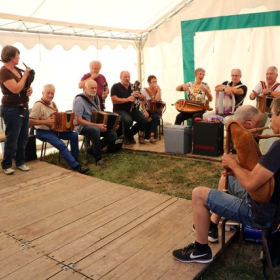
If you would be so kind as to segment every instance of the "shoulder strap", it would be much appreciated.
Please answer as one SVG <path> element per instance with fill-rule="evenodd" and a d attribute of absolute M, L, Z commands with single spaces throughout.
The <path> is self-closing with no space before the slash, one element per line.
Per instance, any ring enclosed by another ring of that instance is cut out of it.
<path fill-rule="evenodd" d="M 57 112 L 58 110 L 58 109 L 55 103 L 53 102 L 52 101 L 53 106 L 54 107 L 52 107 L 45 102 L 41 99 L 41 100 L 36 101 L 35 104 L 38 103 L 40 103 L 51 109 L 52 109 L 52 110 Z"/>
<path fill-rule="evenodd" d="M 265 81 L 260 81 L 262 89 L 265 89 L 266 88 L 266 84 Z"/>
<path fill-rule="evenodd" d="M 95 108 L 97 111 L 100 111 L 100 108 L 98 108 L 99 106 L 93 102 L 88 99 L 84 94 L 79 94 L 74 98 L 81 97 L 82 98 Z"/>
<path fill-rule="evenodd" d="M 271 87 L 271 90 L 274 91 L 280 84 L 280 83 L 277 83 Z"/>

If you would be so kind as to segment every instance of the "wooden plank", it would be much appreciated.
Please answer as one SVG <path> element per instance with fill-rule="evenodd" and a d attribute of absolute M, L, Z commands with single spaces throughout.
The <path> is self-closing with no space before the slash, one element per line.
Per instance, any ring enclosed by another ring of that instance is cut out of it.
<path fill-rule="evenodd" d="M 53 275 L 53 276 L 46 278 L 41 278 L 39 279 L 56 280 L 66 280 L 64 279 L 71 280 L 87 280 L 92 279 L 92 278 L 85 276 L 71 269 L 67 269 L 69 270 L 64 270 L 59 272 L 59 273 Z"/>
<path fill-rule="evenodd" d="M 0 261 L 0 268 L 1 266 L 0 274 L 0 278 L 6 276 L 15 271 L 34 261 L 42 256 L 42 254 L 38 254 L 38 252 L 34 249 L 26 246 L 26 247 L 21 248 L 23 249 L 1 260 Z"/>
<path fill-rule="evenodd" d="M 88 258 L 88 256 L 95 255 L 98 250 L 109 244 L 113 242 L 117 242 L 119 238 L 123 235 L 130 234 L 135 235 L 139 231 L 143 230 L 142 228 L 138 228 L 139 224 L 147 225 L 144 222 L 150 219 L 163 209 L 174 203 L 177 199 L 169 199 L 159 205 L 153 209 L 134 220 L 121 228 L 117 229 L 109 234 L 104 231 L 104 237 L 97 242 L 87 242 L 87 239 L 82 239 L 77 242 L 73 243 L 71 248 L 73 248 L 75 252 L 70 254 L 70 248 L 63 248 L 63 251 L 60 250 L 56 252 L 54 252 L 57 259 L 66 259 L 68 264 L 68 262 L 72 263 L 76 263 L 83 259 Z M 89 234 L 88 238 L 92 238 Z"/>
<path fill-rule="evenodd" d="M 155 208 L 160 207 L 160 205 L 171 199 L 167 196 L 158 197 L 154 197 L 153 193 L 148 193 L 149 197 L 141 203 L 140 199 L 137 205 L 131 205 L 130 207 L 126 207 L 126 205 L 120 206 L 123 210 L 121 212 L 115 211 L 115 218 L 113 215 L 107 222 L 107 215 L 103 216 L 102 213 L 97 213 L 101 218 L 100 222 L 97 215 L 86 224 L 82 227 L 76 227 L 81 231 L 86 233 L 72 242 L 61 248 L 51 253 L 51 256 L 59 260 L 65 260 L 75 256 L 81 253 L 85 250 L 85 254 L 88 254 L 88 248 L 95 245 L 96 243 L 103 244 L 103 242 L 99 243 L 99 240 L 102 240 L 109 236 L 114 235 L 119 229 L 131 224 L 134 224 L 134 221 L 142 217 L 147 215 L 149 217 L 149 212 Z M 150 196 L 155 198 L 151 199 L 150 200 Z M 89 254 L 93 253 L 91 250 Z M 75 263 L 75 261 L 69 261 Z M 80 260 L 80 257 L 77 258 Z"/>
<path fill-rule="evenodd" d="M 76 180 L 73 184 L 73 179 L 71 177 L 72 185 L 68 182 L 53 184 L 47 188 L 48 192 L 39 193 L 35 196 L 30 196 L 26 199 L 24 198 L 17 203 L 7 205 L 3 205 L 3 215 L 0 216 L 0 223 L 5 224 L 5 230 L 11 232 L 34 223 L 34 222 L 42 220 L 47 217 L 63 211 L 89 200 L 94 197 L 106 192 L 113 191 L 112 182 L 107 186 L 108 183 L 104 181 L 93 181 L 89 186 L 87 181 L 82 181 Z M 105 184 L 108 188 L 103 188 Z M 23 213 L 25 218 L 22 219 Z M 74 184 L 78 184 L 75 186 L 71 186 Z"/>
<path fill-rule="evenodd" d="M 117 192 L 112 192 L 109 194 L 113 197 L 109 198 L 108 195 L 104 198 L 105 202 L 103 203 L 102 199 L 94 203 L 90 207 L 95 210 L 91 213 L 58 229 L 34 241 L 33 244 L 42 248 L 45 252 L 49 253 L 69 244 L 72 249 L 73 245 L 73 242 L 82 238 L 83 239 L 94 230 L 101 227 L 106 224 L 134 208 L 143 201 L 150 199 L 150 194 L 146 192 L 131 188 L 122 188 L 123 190 L 132 192 L 128 195 L 124 196 L 119 199 L 118 195 L 122 193 L 121 191 Z M 93 240 L 91 242 L 99 240 L 101 238 L 97 236 L 92 236 Z M 51 257 L 57 257 L 53 253 Z M 81 210 L 77 209 L 77 213 Z M 108 200 L 111 201 L 109 204 Z"/>
<path fill-rule="evenodd" d="M 7 235 L 4 235 L 0 237 L 0 260 L 2 260 L 22 250 L 24 250 L 23 249 L 20 242 Z"/>
<path fill-rule="evenodd" d="M 114 276 L 117 280 L 122 274 L 125 274 L 122 279 L 128 279 L 127 277 L 134 279 L 141 271 L 139 266 L 144 265 L 144 269 L 154 261 L 154 258 L 162 256 L 160 248 L 164 251 L 168 251 L 175 246 L 177 241 L 176 237 L 182 228 L 182 224 L 188 224 L 192 218 L 189 214 L 187 216 L 177 209 L 182 209 L 182 201 L 179 201 L 171 206 L 172 209 L 166 209 L 159 214 L 161 222 L 157 224 L 158 219 L 152 222 L 149 220 L 147 228 L 133 237 L 129 236 L 123 236 L 117 241 L 118 247 L 110 244 L 99 252 L 101 258 L 95 260 L 90 265 L 85 267 L 81 271 L 87 274 L 93 273 L 94 278 L 98 279 L 104 276 L 106 280 Z M 84 266 L 84 264 L 90 262 L 86 259 L 78 263 L 77 267 Z M 184 229 L 180 236 L 186 236 Z M 124 239 L 121 245 L 119 244 L 121 239 Z M 156 253 L 152 253 L 155 249 Z"/>
<path fill-rule="evenodd" d="M 195 263 L 185 264 L 175 260 L 172 255 L 172 251 L 175 249 L 182 248 L 186 246 L 195 240 L 195 234 L 188 230 L 188 233 L 174 248 L 155 263 L 150 266 L 146 271 L 136 278 L 137 280 L 144 279 L 166 279 L 164 280 L 173 279 L 188 279 L 188 278 L 192 279 L 195 277 L 208 267 L 211 264 L 203 264 Z M 222 244 L 213 244 L 209 243 L 212 250 L 212 253 L 214 258 L 220 250 Z M 227 232 L 226 237 L 227 242 L 235 235 L 235 231 Z M 221 238 L 221 232 L 219 237 Z"/>
<path fill-rule="evenodd" d="M 23 280 L 21 279 L 27 280 L 42 279 L 46 279 L 52 277 L 52 276 L 57 274 L 62 271 L 62 264 L 60 264 L 46 256 L 43 256 L 30 262 L 10 273 L 3 279 L 8 280 Z"/>
<path fill-rule="evenodd" d="M 89 216 L 103 208 L 115 203 L 125 197 L 125 198 L 136 192 L 136 189 L 129 188 L 125 188 L 121 186 L 116 186 L 112 189 L 108 184 L 108 182 L 103 181 L 98 183 L 99 186 L 80 189 L 80 190 L 75 196 L 76 201 L 74 205 L 71 204 L 69 199 L 67 204 L 69 208 L 63 209 L 63 206 L 56 200 L 57 203 L 54 203 L 50 206 L 54 209 L 51 210 L 49 204 L 45 205 L 43 212 L 48 212 L 48 216 L 42 216 L 41 210 L 37 209 L 41 217 L 40 221 L 37 217 L 31 220 L 32 223 L 13 232 L 13 235 L 20 239 L 23 239 L 31 241 L 39 238 L 76 221 L 81 221 L 84 219 L 88 219 Z M 60 212 L 60 207 L 62 208 Z M 107 186 L 105 189 L 104 186 Z"/>
<path fill-rule="evenodd" d="M 187 239 L 192 237 L 188 234 L 186 235 L 185 229 L 181 230 L 182 228 L 182 224 L 186 225 L 192 222 L 192 217 L 187 216 L 175 224 L 165 232 L 157 237 L 158 238 L 149 243 L 133 256 L 129 258 L 114 269 L 104 276 L 104 279 L 127 279 L 127 277 L 131 277 L 131 279 L 135 279 L 139 277 L 139 279 L 145 279 L 142 274 L 148 269 L 155 263 L 159 261 L 162 262 L 165 256 L 165 270 L 169 264 L 173 264 L 173 260 L 172 253 L 173 249 L 176 245 L 178 239 L 183 238 Z"/>

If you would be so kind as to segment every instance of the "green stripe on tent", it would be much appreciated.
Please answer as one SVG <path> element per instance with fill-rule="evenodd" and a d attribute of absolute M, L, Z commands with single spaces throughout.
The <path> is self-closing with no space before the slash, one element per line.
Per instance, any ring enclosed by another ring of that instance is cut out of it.
<path fill-rule="evenodd" d="M 236 29 L 257 27 L 278 26 L 280 25 L 280 11 L 275 11 L 269 12 L 258 13 L 239 15 L 229 16 L 225 16 L 184 21 L 181 22 L 182 41 L 183 59 L 184 80 L 186 82 L 194 80 L 194 37 L 196 32 L 200 32 L 217 30 Z"/>

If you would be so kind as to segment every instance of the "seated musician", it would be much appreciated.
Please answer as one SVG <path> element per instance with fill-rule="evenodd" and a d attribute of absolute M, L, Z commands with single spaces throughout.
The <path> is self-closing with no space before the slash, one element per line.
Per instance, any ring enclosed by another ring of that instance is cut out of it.
<path fill-rule="evenodd" d="M 113 109 L 115 113 L 121 115 L 121 119 L 124 138 L 124 144 L 135 144 L 136 142 L 133 136 L 139 131 L 139 144 L 145 144 L 145 138 L 144 138 L 147 121 L 143 114 L 139 110 L 140 102 L 144 100 L 144 96 L 137 89 L 135 92 L 130 83 L 130 73 L 127 71 L 122 71 L 120 75 L 120 82 L 113 85 L 111 89 L 111 97 L 113 104 Z M 133 126 L 133 121 L 135 123 Z"/>
<path fill-rule="evenodd" d="M 275 224 L 278 225 L 280 221 L 280 216 L 276 218 L 277 202 L 279 203 L 280 187 L 280 163 L 279 159 L 280 153 L 280 140 L 274 142 L 267 154 L 261 156 L 255 167 L 250 171 L 242 167 L 231 154 L 224 154 L 222 158 L 222 163 L 225 168 L 229 168 L 235 176 L 229 176 L 227 188 L 229 193 L 221 191 L 225 186 L 225 178 L 223 175 L 219 182 L 219 190 L 212 189 L 201 186 L 194 189 L 192 193 L 193 216 L 194 226 L 196 233 L 195 242 L 182 249 L 178 249 L 173 251 L 174 258 L 179 261 L 189 263 L 195 262 L 202 263 L 208 263 L 212 261 L 212 251 L 208 244 L 209 235 L 211 231 L 212 224 L 217 225 L 216 222 L 222 217 L 257 228 L 266 228 Z M 274 176 L 275 184 L 274 190 L 270 199 L 267 203 L 260 203 L 252 198 L 251 192 L 256 190 L 272 178 Z M 272 113 L 271 124 L 274 134 L 280 133 L 280 98 L 276 98 L 272 103 L 271 110 Z M 216 221 L 212 221 L 216 215 Z M 210 211 L 213 213 L 210 217 Z"/>
<path fill-rule="evenodd" d="M 94 123 L 91 121 L 92 117 L 92 111 L 101 111 L 99 100 L 96 94 L 97 92 L 97 83 L 93 80 L 88 80 L 85 84 L 85 92 L 76 96 L 73 103 L 73 110 L 75 114 L 77 124 L 76 125 L 76 132 L 87 137 L 92 143 L 91 151 L 87 152 L 94 157 L 96 162 L 96 165 L 102 168 L 106 168 L 106 166 L 102 159 L 101 151 L 104 147 L 108 146 L 109 143 L 113 142 L 118 138 L 115 132 L 111 130 L 107 130 L 106 124 L 101 123 Z M 102 137 L 102 139 L 99 138 Z"/>
<path fill-rule="evenodd" d="M 197 68 L 195 71 L 195 81 L 189 82 L 188 83 L 177 86 L 176 89 L 178 91 L 186 91 L 188 96 L 188 99 L 193 101 L 197 101 L 205 104 L 206 98 L 211 102 L 212 101 L 212 97 L 210 89 L 208 84 L 204 82 L 203 81 L 205 74 L 205 70 L 201 68 Z M 196 117 L 202 118 L 202 117 L 205 112 L 205 110 L 201 111 L 191 112 L 190 113 L 180 112 L 176 117 L 175 124 L 178 125 L 182 124 L 186 119 L 192 118 L 192 122 Z"/>
<path fill-rule="evenodd" d="M 54 119 L 52 118 L 52 114 L 58 111 L 56 104 L 52 101 L 54 97 L 55 92 L 55 88 L 52 84 L 48 84 L 43 87 L 42 98 L 34 104 L 30 114 L 29 121 L 30 124 L 35 126 L 36 132 L 36 136 L 39 140 L 44 141 L 50 143 L 54 147 L 58 149 L 65 160 L 73 170 L 84 174 L 88 172 L 89 168 L 81 165 L 78 161 L 79 152 L 78 145 L 78 133 L 70 131 L 64 132 L 58 132 L 51 130 L 54 124 Z M 66 140 L 70 140 L 71 154 L 66 145 L 61 139 Z"/>
<path fill-rule="evenodd" d="M 261 81 L 256 85 L 254 89 L 250 95 L 250 99 L 254 101 L 257 96 L 257 105 L 256 107 L 263 111 L 265 111 L 269 112 L 269 106 L 273 98 L 278 97 L 280 97 L 280 83 L 277 82 L 278 71 L 277 67 L 273 66 L 271 66 L 267 68 L 266 75 L 266 81 Z M 262 106 L 260 103 L 260 97 L 263 96 L 269 97 L 270 101 L 266 102 L 267 103 Z"/>
<path fill-rule="evenodd" d="M 149 133 L 150 137 L 149 141 L 154 144 L 154 143 L 158 141 L 156 140 L 155 135 L 159 121 L 159 113 L 157 112 L 151 113 L 150 105 L 150 101 L 153 100 L 157 101 L 161 101 L 161 90 L 157 83 L 157 78 L 153 75 L 149 75 L 147 81 L 149 86 L 148 87 L 143 89 L 141 94 L 143 94 L 145 99 L 142 103 L 143 107 L 143 113 L 146 118 L 148 121 L 145 133 Z"/>
<path fill-rule="evenodd" d="M 270 119 L 268 118 L 268 114 L 260 112 L 258 109 L 251 105 L 244 105 L 239 107 L 236 111 L 234 115 L 234 119 L 241 123 L 242 126 L 247 129 L 260 128 L 267 127 L 265 126 L 270 125 Z M 210 221 L 210 225 L 208 235 L 208 242 L 218 242 L 218 225 L 221 217 L 215 214 L 212 214 Z M 260 150 L 263 155 L 267 152 L 275 141 L 280 139 L 277 137 L 270 137 L 272 138 L 263 139 L 259 140 L 259 146 Z M 220 183 L 218 187 L 219 190 L 223 191 L 225 187 L 224 183 Z M 257 133 L 263 135 L 268 134 L 266 129 Z M 220 181 L 224 182 L 225 173 L 223 173 L 220 179 Z M 270 134 L 273 134 L 273 131 L 269 131 Z"/>
<path fill-rule="evenodd" d="M 229 97 L 233 96 L 234 99 L 232 104 L 223 98 L 223 102 L 222 107 L 223 109 L 221 115 L 225 117 L 224 122 L 226 122 L 232 119 L 232 115 L 236 110 L 237 108 L 243 104 L 247 92 L 247 88 L 248 87 L 243 84 L 242 85 L 241 79 L 242 73 L 240 69 L 232 69 L 231 72 L 231 77 L 232 81 L 231 82 L 227 81 L 223 82 L 223 83 L 216 86 L 215 89 L 216 92 L 223 92 Z M 216 94 L 216 110 L 215 110 L 211 112 L 207 112 L 203 115 L 203 119 L 207 119 L 206 118 L 220 113 L 218 112 L 220 105 L 217 101 L 219 100 L 217 93 Z M 230 101 L 232 100 L 231 98 Z M 234 108 L 233 106 L 234 103 Z"/>

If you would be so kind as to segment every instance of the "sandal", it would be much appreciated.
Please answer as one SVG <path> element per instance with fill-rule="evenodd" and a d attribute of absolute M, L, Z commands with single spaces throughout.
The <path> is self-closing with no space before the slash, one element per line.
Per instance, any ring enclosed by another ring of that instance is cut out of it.
<path fill-rule="evenodd" d="M 145 139 L 143 135 L 139 135 L 139 143 L 141 144 L 145 144 Z"/>
<path fill-rule="evenodd" d="M 153 137 L 155 136 L 151 136 L 149 140 L 150 143 L 154 144 L 158 141 Z"/>

